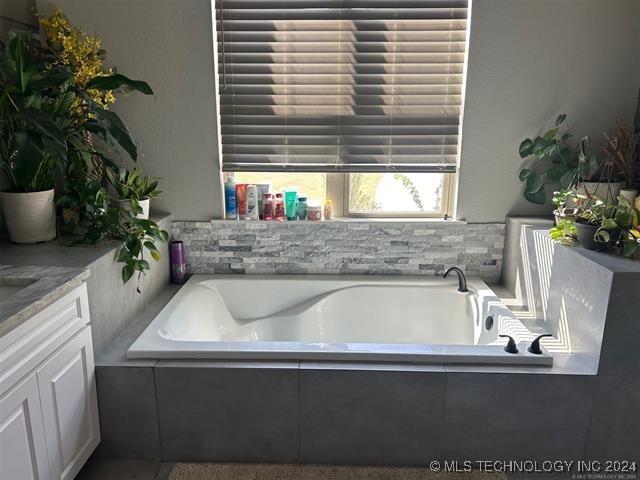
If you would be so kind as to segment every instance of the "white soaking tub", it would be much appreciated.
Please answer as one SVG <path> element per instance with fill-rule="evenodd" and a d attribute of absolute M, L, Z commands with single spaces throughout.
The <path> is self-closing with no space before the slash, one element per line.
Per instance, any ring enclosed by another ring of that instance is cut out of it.
<path fill-rule="evenodd" d="M 534 336 L 481 280 L 468 279 L 469 292 L 459 293 L 457 279 L 396 277 L 193 275 L 129 348 L 128 358 L 367 361 L 455 364 L 459 363 L 552 365 L 552 357 L 545 351 L 539 355 L 529 354 L 525 347 Z M 499 333 L 512 335 L 519 343 L 517 355 L 504 352 L 506 339 L 497 337 Z"/>

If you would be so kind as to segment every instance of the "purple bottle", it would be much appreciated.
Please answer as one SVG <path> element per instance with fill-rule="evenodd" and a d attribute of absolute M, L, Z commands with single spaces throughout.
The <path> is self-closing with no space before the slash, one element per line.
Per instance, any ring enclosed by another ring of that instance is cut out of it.
<path fill-rule="evenodd" d="M 172 277 L 173 283 L 182 284 L 186 282 L 186 256 L 183 241 L 172 241 L 170 244 L 170 258 Z"/>

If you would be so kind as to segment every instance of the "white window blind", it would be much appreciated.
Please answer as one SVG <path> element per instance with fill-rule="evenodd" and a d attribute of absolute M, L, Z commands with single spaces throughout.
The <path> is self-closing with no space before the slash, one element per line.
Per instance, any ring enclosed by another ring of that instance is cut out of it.
<path fill-rule="evenodd" d="M 466 38 L 467 0 L 217 0 L 216 8 L 222 154 L 222 168 L 226 171 L 318 171 L 371 172 L 388 171 L 452 172 L 456 170 Z"/>

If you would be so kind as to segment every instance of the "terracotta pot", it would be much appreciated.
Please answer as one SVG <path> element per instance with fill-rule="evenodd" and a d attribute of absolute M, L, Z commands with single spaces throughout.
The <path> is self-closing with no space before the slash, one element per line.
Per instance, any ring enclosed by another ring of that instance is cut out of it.
<path fill-rule="evenodd" d="M 148 219 L 149 215 L 150 199 L 148 198 L 138 202 L 140 207 L 142 208 L 142 212 L 134 216 L 139 219 Z M 131 210 L 132 206 L 131 205 L 131 201 L 127 199 L 117 199 L 115 200 L 119 205 L 121 209 Z"/>
<path fill-rule="evenodd" d="M 13 242 L 20 243 L 35 243 L 50 240 L 56 238 L 54 195 L 54 189 L 45 191 L 25 193 L 2 192 L 2 205 L 10 237 Z"/>

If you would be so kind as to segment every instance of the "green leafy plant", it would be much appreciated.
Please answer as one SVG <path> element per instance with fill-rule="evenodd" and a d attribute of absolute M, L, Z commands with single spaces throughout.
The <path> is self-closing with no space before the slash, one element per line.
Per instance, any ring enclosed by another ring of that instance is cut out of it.
<path fill-rule="evenodd" d="M 595 239 L 600 242 L 605 243 L 617 253 L 625 257 L 632 257 L 640 248 L 640 232 L 638 228 L 640 216 L 640 211 L 631 205 L 625 197 L 620 196 L 617 205 L 604 207 L 602 218 L 599 223 L 599 227 L 595 235 Z"/>
<path fill-rule="evenodd" d="M 138 285 L 137 290 L 140 291 L 140 280 L 145 271 L 151 268 L 149 263 L 145 258 L 145 252 L 149 252 L 150 256 L 157 261 L 161 258 L 156 242 L 168 242 L 168 233 L 160 228 L 156 223 L 150 220 L 136 218 L 135 215 L 142 210 L 137 207 L 130 211 L 119 209 L 120 214 L 123 221 L 122 225 L 125 227 L 122 232 L 124 242 L 117 255 L 117 261 L 124 263 L 122 270 L 122 279 L 125 284 L 137 271 L 138 275 Z"/>
<path fill-rule="evenodd" d="M 65 83 L 71 75 L 61 70 L 44 68 L 44 62 L 36 56 L 30 46 L 33 40 L 27 33 L 10 32 L 8 40 L 0 50 L 0 158 L 2 170 L 11 192 L 32 192 L 48 190 L 54 187 L 54 176 L 57 169 L 62 169 L 66 158 L 67 148 L 65 136 L 60 124 L 64 122 L 64 112 L 60 109 Z"/>
<path fill-rule="evenodd" d="M 112 185 L 121 199 L 126 199 L 139 201 L 150 198 L 157 198 L 161 192 L 158 189 L 158 180 L 152 180 L 143 174 L 140 168 L 136 167 L 130 170 L 121 169 L 117 172 L 108 169 L 107 174 Z"/>
<path fill-rule="evenodd" d="M 532 139 L 528 138 L 522 141 L 519 147 L 520 158 L 528 161 L 527 166 L 521 169 L 519 173 L 519 180 L 524 183 L 524 197 L 530 202 L 541 205 L 547 202 L 546 185 L 558 184 L 561 190 L 568 190 L 576 186 L 579 179 L 590 178 L 598 169 L 598 160 L 593 156 L 580 156 L 580 151 L 570 142 L 574 135 L 566 130 L 566 114 L 561 114 L 556 119 L 554 127 L 543 134 Z"/>
<path fill-rule="evenodd" d="M 114 240 L 124 242 L 117 258 L 124 263 L 122 281 L 128 281 L 136 270 L 140 275 L 151 266 L 144 258 L 146 250 L 155 259 L 160 258 L 156 242 L 168 240 L 168 234 L 152 221 L 134 218 L 140 207 L 136 204 L 129 210 L 110 207 L 105 170 L 120 171 L 117 162 L 122 150 L 135 162 L 138 156 L 138 145 L 122 120 L 115 112 L 107 110 L 105 102 L 97 102 L 98 92 L 136 91 L 149 95 L 154 92 L 144 81 L 132 80 L 121 74 L 106 75 L 102 72 L 82 85 L 77 80 L 78 74 L 54 59 L 61 52 L 48 49 L 47 44 L 32 34 L 10 32 L 8 41 L 0 50 L 0 128 L 2 132 L 0 147 L 2 170 L 12 191 L 34 191 L 53 188 L 55 171 L 59 173 L 63 184 L 56 200 L 64 227 L 82 235 L 71 244 L 94 244 L 102 240 Z M 135 184 L 136 193 L 144 192 L 147 196 L 157 194 L 157 185 L 145 178 Z M 138 240 L 144 247 L 138 248 Z"/>
<path fill-rule="evenodd" d="M 576 239 L 575 217 L 578 209 L 566 207 L 567 201 L 571 196 L 573 192 L 569 191 L 555 191 L 552 201 L 556 208 L 554 209 L 555 225 L 549 230 L 549 234 L 552 240 L 568 245 L 575 243 Z"/>

